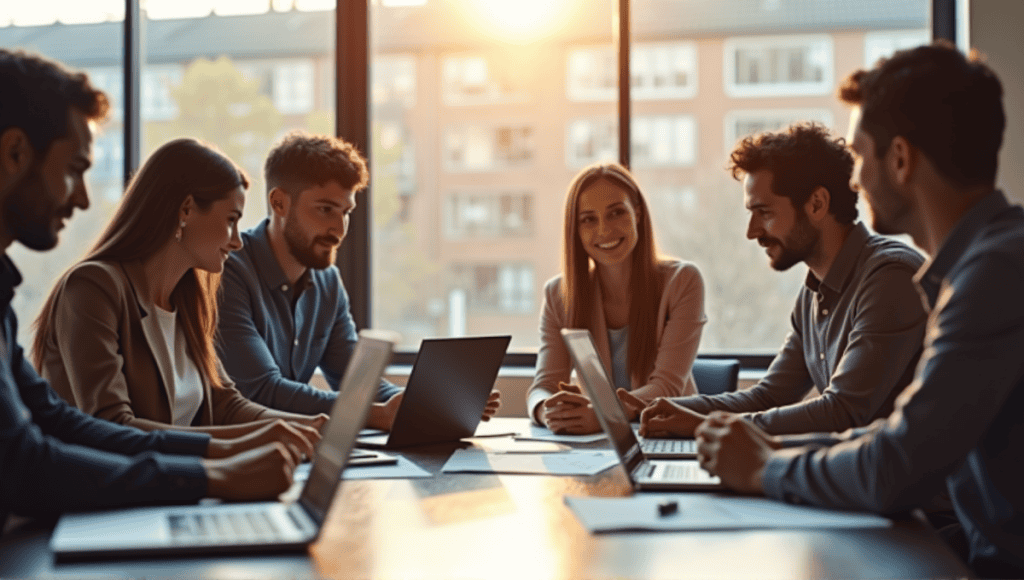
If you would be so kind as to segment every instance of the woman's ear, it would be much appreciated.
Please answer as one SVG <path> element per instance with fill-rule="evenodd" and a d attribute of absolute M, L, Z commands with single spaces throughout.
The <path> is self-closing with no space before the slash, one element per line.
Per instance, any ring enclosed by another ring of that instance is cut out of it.
<path fill-rule="evenodd" d="M 187 222 L 189 215 L 195 210 L 196 206 L 193 196 L 189 193 L 183 201 L 179 210 L 179 221 L 183 222 Z"/>

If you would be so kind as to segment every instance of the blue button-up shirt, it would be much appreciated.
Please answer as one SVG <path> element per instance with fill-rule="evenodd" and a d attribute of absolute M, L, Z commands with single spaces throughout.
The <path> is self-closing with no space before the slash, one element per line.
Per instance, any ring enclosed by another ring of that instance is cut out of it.
<path fill-rule="evenodd" d="M 917 281 L 929 312 L 923 353 L 915 379 L 898 398 L 894 414 L 867 427 L 829 438 L 820 437 L 810 446 L 776 451 L 766 466 L 761 482 L 768 497 L 840 508 L 893 512 L 917 506 L 946 486 L 969 543 L 969 562 L 981 575 L 1024 576 L 1024 392 L 1024 209 L 1009 204 L 1002 192 L 993 192 L 977 203 L 955 226 L 932 261 L 919 272 Z"/>
<path fill-rule="evenodd" d="M 55 514 L 65 511 L 158 503 L 195 502 L 206 494 L 207 477 L 198 457 L 206 452 L 210 438 L 207 434 L 162 431 L 149 433 L 96 418 L 70 406 L 60 398 L 24 357 L 23 349 L 16 343 L 17 319 L 10 304 L 21 276 L 6 254 L 0 256 L 0 312 L 3 318 L 0 333 L 0 531 L 9 512 L 27 515 Z"/>
<path fill-rule="evenodd" d="M 298 298 L 293 302 L 295 290 L 288 281 L 271 248 L 267 232 L 268 219 L 242 234 L 243 248 L 231 254 L 225 265 L 220 294 L 218 352 L 226 370 L 240 392 L 252 400 L 272 408 L 304 414 L 329 413 L 357 339 L 356 327 L 349 309 L 349 300 L 336 265 L 320 270 L 308 270 Z M 333 392 L 318 389 L 308 384 L 318 366 Z M 401 388 L 382 380 L 376 400 L 382 401 L 399 392 Z"/>

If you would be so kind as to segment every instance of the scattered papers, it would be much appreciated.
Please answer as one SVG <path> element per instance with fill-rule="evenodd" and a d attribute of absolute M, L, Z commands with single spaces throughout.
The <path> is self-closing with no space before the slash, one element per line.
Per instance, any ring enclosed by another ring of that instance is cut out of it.
<path fill-rule="evenodd" d="M 598 442 L 606 439 L 606 435 L 602 432 L 588 435 L 570 435 L 556 434 L 546 428 L 534 425 L 530 425 L 530 430 L 514 437 L 521 441 L 545 441 L 563 443 L 577 443 L 577 444 Z"/>
<path fill-rule="evenodd" d="M 463 440 L 486 452 L 493 453 L 559 453 L 570 451 L 571 447 L 560 443 L 514 439 L 510 437 L 503 438 L 468 438 Z"/>
<path fill-rule="evenodd" d="M 641 494 L 625 498 L 565 497 L 564 501 L 584 527 L 591 533 L 634 531 L 694 531 L 750 529 L 825 528 L 874 528 L 891 526 L 891 520 L 872 514 L 831 510 L 786 504 L 764 498 L 732 497 L 690 493 L 686 494 Z M 665 510 L 658 507 L 666 502 L 675 502 L 678 508 L 664 515 Z"/>
<path fill-rule="evenodd" d="M 457 449 L 441 470 L 444 473 L 486 473 L 533 474 L 567 476 L 577 475 L 581 476 L 594 475 L 619 463 L 618 458 L 609 450 L 576 450 L 560 453 L 489 453 L 479 448 Z"/>
<path fill-rule="evenodd" d="M 431 477 L 431 474 L 404 457 L 397 456 L 397 463 L 386 465 L 370 465 L 349 467 L 344 470 L 342 476 L 343 480 L 422 478 Z M 298 466 L 294 473 L 294 481 L 300 482 L 308 479 L 311 463 L 303 463 Z"/>

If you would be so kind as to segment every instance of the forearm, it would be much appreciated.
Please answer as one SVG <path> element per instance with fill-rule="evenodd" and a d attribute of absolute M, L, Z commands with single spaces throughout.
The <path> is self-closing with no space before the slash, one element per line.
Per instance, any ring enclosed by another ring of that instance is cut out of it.
<path fill-rule="evenodd" d="M 794 434 L 816 432 L 840 432 L 855 426 L 858 426 L 849 408 L 841 398 L 832 393 L 825 394 L 799 403 L 748 414 L 747 418 L 756 425 L 770 434 Z"/>

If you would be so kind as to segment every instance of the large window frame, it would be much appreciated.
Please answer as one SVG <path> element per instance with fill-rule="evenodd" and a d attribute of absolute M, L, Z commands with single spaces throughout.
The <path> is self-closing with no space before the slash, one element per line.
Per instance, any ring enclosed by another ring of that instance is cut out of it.
<path fill-rule="evenodd" d="M 337 135 L 343 135 L 369 157 L 371 153 L 370 21 L 371 1 L 338 1 L 335 11 L 335 126 Z M 135 0 L 125 0 L 124 37 L 124 78 L 123 161 L 125 184 L 140 165 L 141 135 L 141 69 L 145 61 L 143 53 L 143 25 L 139 3 Z M 338 254 L 338 266 L 345 281 L 351 302 L 352 313 L 358 328 L 372 327 L 371 233 L 369 217 L 372 213 L 372 195 L 364 195 L 358 208 L 352 216 L 348 235 Z M 619 162 L 630 167 L 631 104 L 630 83 L 621 80 L 630 78 L 631 31 L 630 0 L 616 0 L 612 16 L 616 23 L 617 60 L 619 77 L 617 107 L 619 126 Z M 958 22 L 957 0 L 931 0 L 931 29 L 933 37 L 957 42 Z M 713 358 L 739 358 L 744 368 L 765 368 L 773 356 L 741 353 L 707 355 Z M 505 365 L 531 367 L 535 365 L 535 352 L 511 352 L 506 356 Z M 409 364 L 415 353 L 399 352 L 395 362 Z"/>

